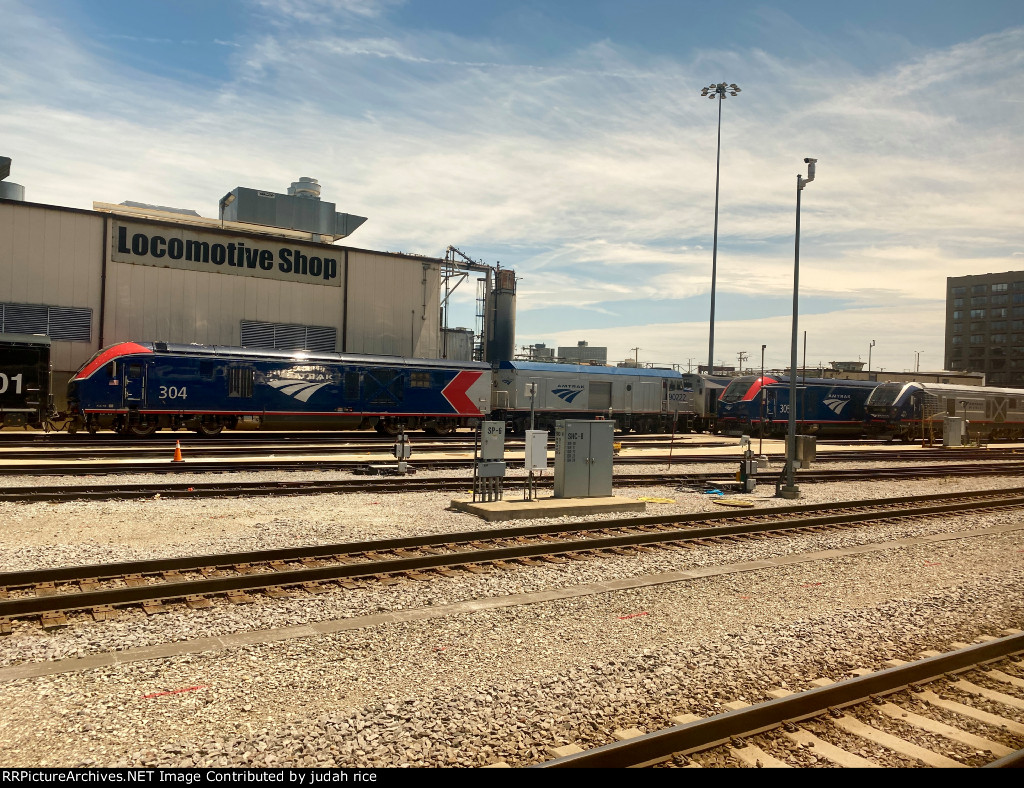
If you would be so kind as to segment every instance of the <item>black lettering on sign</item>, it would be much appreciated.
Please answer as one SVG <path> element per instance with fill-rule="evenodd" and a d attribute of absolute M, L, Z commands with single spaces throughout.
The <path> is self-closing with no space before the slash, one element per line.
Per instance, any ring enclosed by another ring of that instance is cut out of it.
<path fill-rule="evenodd" d="M 244 241 L 221 243 L 185 239 L 141 232 L 131 233 L 129 227 L 117 226 L 114 241 L 117 254 L 151 258 L 156 260 L 167 259 L 232 267 L 236 269 L 270 271 L 276 270 L 283 274 L 293 274 L 296 278 L 313 277 L 329 282 L 338 278 L 338 259 L 309 255 L 297 248 L 280 248 L 275 251 L 247 245 Z"/>

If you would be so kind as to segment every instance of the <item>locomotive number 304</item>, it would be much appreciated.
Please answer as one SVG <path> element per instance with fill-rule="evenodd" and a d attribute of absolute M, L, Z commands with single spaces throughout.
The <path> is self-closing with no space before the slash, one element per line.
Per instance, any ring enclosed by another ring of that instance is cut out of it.
<path fill-rule="evenodd" d="M 164 386 L 160 386 L 158 395 L 160 399 L 187 399 L 187 387 Z"/>
<path fill-rule="evenodd" d="M 0 394 L 6 393 L 9 387 L 13 386 L 14 393 L 19 394 L 22 392 L 22 386 L 23 374 L 21 373 L 8 377 L 8 375 L 4 373 L 0 373 Z"/>

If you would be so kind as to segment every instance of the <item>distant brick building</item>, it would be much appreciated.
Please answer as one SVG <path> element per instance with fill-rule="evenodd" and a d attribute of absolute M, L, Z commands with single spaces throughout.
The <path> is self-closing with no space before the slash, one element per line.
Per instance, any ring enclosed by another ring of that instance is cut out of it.
<path fill-rule="evenodd" d="M 1006 272 L 947 278 L 944 368 L 950 370 L 962 370 L 985 373 L 987 385 L 1018 388 L 1024 388 L 1024 272 Z"/>

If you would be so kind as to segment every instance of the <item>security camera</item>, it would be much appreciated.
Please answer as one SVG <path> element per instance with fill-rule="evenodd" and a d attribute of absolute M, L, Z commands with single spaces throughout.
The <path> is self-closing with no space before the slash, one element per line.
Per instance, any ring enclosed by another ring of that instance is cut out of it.
<path fill-rule="evenodd" d="M 817 162 L 817 159 L 813 158 L 804 158 L 804 162 L 807 164 L 812 164 Z"/>

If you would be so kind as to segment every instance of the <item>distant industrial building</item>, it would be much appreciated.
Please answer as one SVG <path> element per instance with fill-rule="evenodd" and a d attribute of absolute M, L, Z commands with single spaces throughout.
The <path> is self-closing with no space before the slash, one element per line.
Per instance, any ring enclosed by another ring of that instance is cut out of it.
<path fill-rule="evenodd" d="M 579 341 L 577 346 L 558 346 L 557 358 L 560 363 L 584 364 L 607 365 L 607 347 L 592 347 L 585 341 Z"/>
<path fill-rule="evenodd" d="M 1024 388 L 1024 272 L 1007 272 L 947 278 L 944 366 L 948 369 L 983 373 L 989 386 Z"/>

